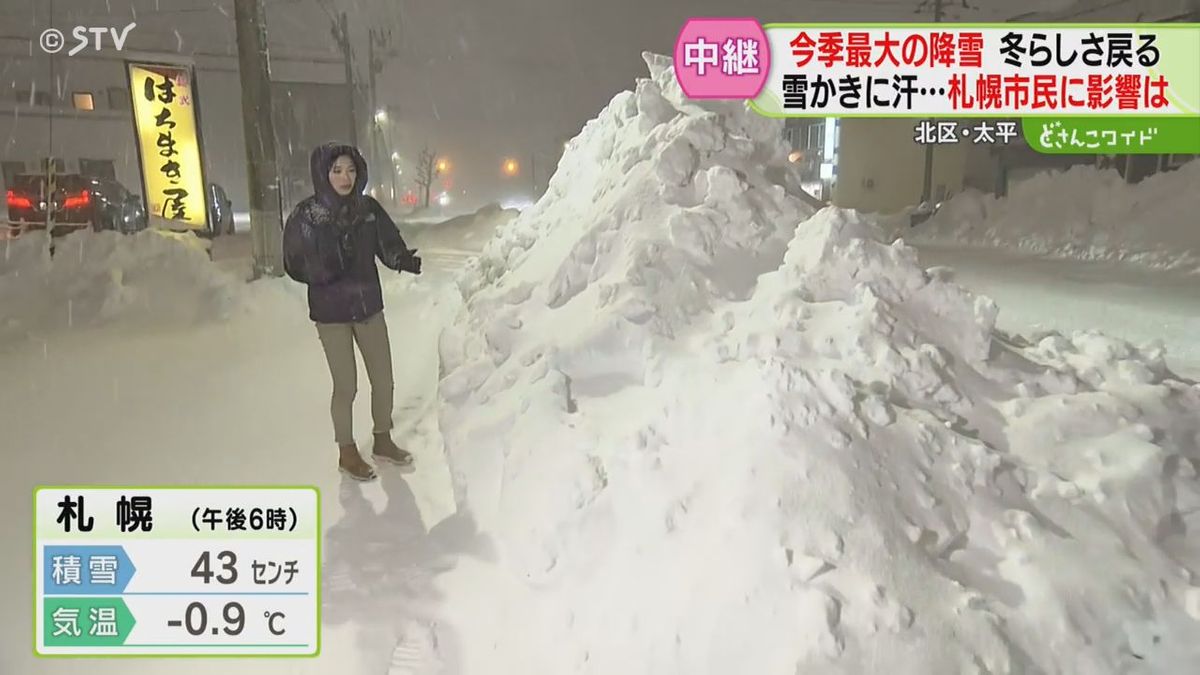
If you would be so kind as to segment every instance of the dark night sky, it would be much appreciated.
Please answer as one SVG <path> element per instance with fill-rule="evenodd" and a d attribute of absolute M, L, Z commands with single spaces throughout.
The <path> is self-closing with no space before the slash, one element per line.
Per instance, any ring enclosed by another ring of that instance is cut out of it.
<path fill-rule="evenodd" d="M 919 0 L 452 0 L 361 1 L 342 0 L 347 7 L 392 7 L 365 11 L 362 15 L 379 17 L 402 36 L 403 52 L 389 67 L 380 95 L 399 106 L 404 115 L 435 131 L 441 147 L 477 166 L 480 178 L 497 175 L 501 156 L 514 155 L 524 162 L 530 150 L 553 151 L 563 137 L 572 136 L 618 92 L 633 87 L 635 78 L 646 75 L 640 52 L 647 50 L 670 54 L 680 27 L 691 16 L 754 16 L 763 21 L 828 21 L 851 20 L 900 21 L 930 20 L 931 16 L 915 13 Z M 987 0 L 1002 13 L 1019 11 L 1030 0 Z M 956 9 L 952 12 L 976 21 L 997 16 L 984 11 Z M 1037 5 L 1061 4 L 1061 0 L 1041 0 Z"/>
<path fill-rule="evenodd" d="M 311 54 L 327 60 L 337 56 L 322 3 L 336 11 L 346 10 L 360 51 L 356 55 L 360 75 L 365 75 L 367 27 L 391 27 L 398 52 L 378 80 L 380 103 L 394 106 L 411 139 L 428 138 L 455 160 L 463 182 L 481 187 L 499 181 L 499 165 L 503 156 L 527 157 L 532 150 L 553 153 L 563 138 L 574 135 L 615 93 L 631 87 L 644 72 L 641 50 L 669 53 L 682 23 L 690 16 L 754 16 L 763 21 L 915 21 L 931 19 L 931 11 L 917 13 L 918 0 L 267 0 L 272 52 L 280 54 Z M 136 16 L 138 48 L 230 53 L 234 52 L 233 0 L 53 0 L 54 20 L 49 15 L 51 0 L 0 0 L 0 34 L 37 34 L 46 25 L 119 25 Z M 972 8 L 962 9 L 960 0 L 947 0 L 949 17 L 975 21 L 1003 19 L 1031 9 L 1051 9 L 1071 4 L 1071 0 L 970 0 Z"/>

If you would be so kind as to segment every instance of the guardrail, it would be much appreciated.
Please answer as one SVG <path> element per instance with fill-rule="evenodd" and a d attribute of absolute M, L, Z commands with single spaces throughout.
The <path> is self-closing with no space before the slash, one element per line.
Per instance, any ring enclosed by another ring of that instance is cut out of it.
<path fill-rule="evenodd" d="M 4 220 L 0 220 L 0 239 L 14 239 L 20 236 L 25 231 L 25 224 L 16 221 Z"/>
<path fill-rule="evenodd" d="M 44 223 L 34 223 L 23 221 L 0 220 L 0 239 L 15 239 L 19 237 L 27 231 L 45 231 L 46 227 Z M 59 228 L 64 227 L 68 228 L 81 229 L 88 226 L 85 224 L 52 222 L 50 227 Z"/>

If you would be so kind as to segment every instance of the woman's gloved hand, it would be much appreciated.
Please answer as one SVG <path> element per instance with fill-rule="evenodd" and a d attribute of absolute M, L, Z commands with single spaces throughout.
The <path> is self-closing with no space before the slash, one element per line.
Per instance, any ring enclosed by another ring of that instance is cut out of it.
<path fill-rule="evenodd" d="M 417 254 L 418 249 L 409 249 L 408 254 L 403 260 L 400 269 L 416 275 L 420 275 L 422 267 L 422 260 Z"/>

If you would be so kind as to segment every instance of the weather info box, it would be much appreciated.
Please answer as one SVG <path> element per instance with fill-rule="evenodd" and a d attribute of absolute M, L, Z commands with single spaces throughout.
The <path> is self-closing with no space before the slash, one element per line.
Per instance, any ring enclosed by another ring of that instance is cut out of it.
<path fill-rule="evenodd" d="M 319 494 L 315 488 L 39 487 L 34 494 L 34 650 L 41 656 L 218 656 L 241 655 L 315 656 L 319 651 Z"/>

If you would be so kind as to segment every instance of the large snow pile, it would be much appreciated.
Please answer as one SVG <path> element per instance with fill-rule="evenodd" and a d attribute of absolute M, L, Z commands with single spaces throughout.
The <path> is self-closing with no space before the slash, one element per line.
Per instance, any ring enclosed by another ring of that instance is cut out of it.
<path fill-rule="evenodd" d="M 1006 199 L 969 190 L 949 200 L 934 217 L 909 234 L 914 240 L 1003 247 L 1059 257 L 1118 260 L 1165 268 L 1200 271 L 1200 161 L 1192 161 L 1176 170 L 1154 175 L 1136 184 L 1129 184 L 1114 170 L 1103 170 L 1079 165 L 1062 172 L 1045 172 L 1015 185 Z"/>
<path fill-rule="evenodd" d="M 1020 673 L 1184 672 L 1200 660 L 1200 543 L 1187 533 L 1200 526 L 1200 388 L 1174 379 L 1159 355 L 1097 334 L 1041 336 L 1031 342 L 994 332 L 995 305 L 922 270 L 913 251 L 852 213 L 829 208 L 816 214 L 772 179 L 786 163 L 777 125 L 735 104 L 685 102 L 665 58 L 646 56 L 652 77 L 619 96 L 573 141 L 545 197 L 502 230 L 460 280 L 463 311 L 443 337 L 440 421 L 460 508 L 471 513 L 492 549 L 441 577 L 447 639 L 464 673 Z"/>
<path fill-rule="evenodd" d="M 188 242 L 195 237 L 174 236 L 147 231 L 132 235 L 84 231 L 58 239 L 51 257 L 46 233 L 29 233 L 17 239 L 0 241 L 0 308 L 0 341 L 119 321 L 123 326 L 185 324 L 223 317 L 237 304 L 239 280 L 214 266 L 202 246 Z"/>

